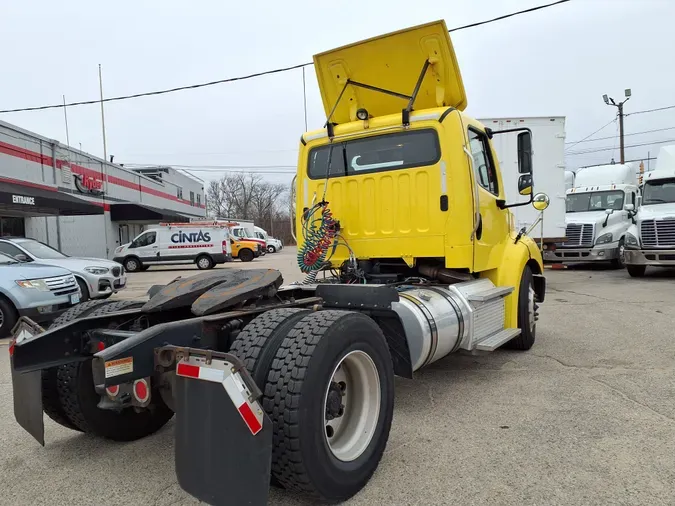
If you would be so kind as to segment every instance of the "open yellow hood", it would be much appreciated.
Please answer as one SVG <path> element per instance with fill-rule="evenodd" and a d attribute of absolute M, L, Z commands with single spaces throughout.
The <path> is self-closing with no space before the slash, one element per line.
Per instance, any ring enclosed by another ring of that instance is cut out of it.
<path fill-rule="evenodd" d="M 414 110 L 447 106 L 451 106 L 463 111 L 467 107 L 467 100 L 460 71 L 445 22 L 441 20 L 384 35 L 315 55 L 313 59 L 326 115 L 330 114 L 344 88 L 343 94 L 330 120 L 338 124 L 356 120 L 356 110 L 364 107 L 372 117 L 400 112 L 408 106 L 408 100 L 404 97 L 394 96 L 360 86 L 349 85 L 345 88 L 347 81 L 396 92 L 403 95 L 411 96 L 427 59 L 430 64 L 424 76 L 414 104 Z"/>

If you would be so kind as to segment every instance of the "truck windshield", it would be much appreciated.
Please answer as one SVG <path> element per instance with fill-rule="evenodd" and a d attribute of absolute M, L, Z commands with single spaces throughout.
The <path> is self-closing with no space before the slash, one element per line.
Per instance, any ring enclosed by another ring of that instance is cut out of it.
<path fill-rule="evenodd" d="M 647 182 L 644 187 L 643 194 L 643 204 L 652 204 L 675 203 L 675 178 L 667 179 L 657 181 Z"/>
<path fill-rule="evenodd" d="M 238 238 L 252 238 L 248 230 L 244 228 L 236 228 L 233 230 L 233 234 Z"/>
<path fill-rule="evenodd" d="M 428 129 L 381 135 L 335 143 L 312 149 L 309 154 L 308 169 L 308 174 L 311 179 L 321 179 L 327 177 L 329 163 L 328 158 L 330 151 L 330 172 L 329 177 L 336 177 L 416 167 L 436 164 L 440 158 L 440 147 L 437 134 L 435 130 Z"/>
<path fill-rule="evenodd" d="M 566 200 L 566 212 L 576 212 L 599 211 L 610 209 L 619 210 L 623 209 L 624 192 L 620 190 L 615 190 L 611 191 L 604 191 L 568 194 Z"/>

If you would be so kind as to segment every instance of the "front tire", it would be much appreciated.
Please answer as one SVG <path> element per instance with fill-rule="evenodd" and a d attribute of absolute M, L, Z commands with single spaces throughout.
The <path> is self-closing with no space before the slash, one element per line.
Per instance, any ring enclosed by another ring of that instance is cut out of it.
<path fill-rule="evenodd" d="M 276 252 L 276 248 L 272 245 L 268 245 L 270 246 L 267 246 L 267 252 L 271 254 Z"/>
<path fill-rule="evenodd" d="M 123 265 L 127 272 L 137 272 L 143 268 L 141 261 L 135 257 L 129 257 L 124 260 Z"/>
<path fill-rule="evenodd" d="M 263 402 L 265 410 L 273 421 L 274 437 L 272 461 L 272 475 L 285 488 L 305 493 L 320 501 L 341 502 L 353 496 L 367 484 L 379 464 L 387 442 L 393 416 L 394 396 L 393 367 L 386 340 L 381 330 L 373 320 L 363 314 L 330 310 L 310 313 L 297 323 L 280 346 L 268 375 Z"/>
<path fill-rule="evenodd" d="M 85 302 L 89 300 L 90 298 L 90 293 L 86 283 L 81 279 L 80 278 L 76 278 L 77 283 L 80 289 L 81 295 L 80 302 Z"/>
<path fill-rule="evenodd" d="M 0 295 L 0 338 L 9 337 L 13 328 L 18 318 L 17 312 L 12 303 Z"/>
<path fill-rule="evenodd" d="M 625 258 L 625 247 L 624 240 L 622 237 L 619 242 L 618 251 L 618 258 L 611 260 L 611 266 L 616 269 L 622 269 L 626 267 Z"/>
<path fill-rule="evenodd" d="M 518 325 L 521 330 L 521 334 L 507 343 L 506 342 L 505 348 L 525 351 L 531 349 L 535 341 L 536 333 L 536 325 L 538 305 L 537 304 L 533 281 L 533 276 L 530 266 L 525 266 L 520 282 L 518 296 Z"/>
<path fill-rule="evenodd" d="M 238 255 L 239 259 L 243 262 L 249 262 L 253 260 L 254 258 L 254 254 L 252 250 L 248 249 L 244 249 L 240 250 Z"/>
<path fill-rule="evenodd" d="M 627 270 L 630 276 L 640 278 L 644 276 L 646 271 L 646 266 L 644 265 L 627 265 Z"/>

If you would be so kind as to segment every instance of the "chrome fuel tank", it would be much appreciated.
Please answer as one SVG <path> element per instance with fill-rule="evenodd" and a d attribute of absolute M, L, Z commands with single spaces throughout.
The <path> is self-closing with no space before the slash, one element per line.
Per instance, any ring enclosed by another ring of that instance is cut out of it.
<path fill-rule="evenodd" d="M 410 352 L 413 372 L 457 350 L 468 335 L 469 327 L 470 310 L 462 299 L 446 287 L 435 286 L 431 287 L 405 289 L 399 292 L 399 302 L 392 303 L 392 309 L 400 316 L 406 335 Z"/>

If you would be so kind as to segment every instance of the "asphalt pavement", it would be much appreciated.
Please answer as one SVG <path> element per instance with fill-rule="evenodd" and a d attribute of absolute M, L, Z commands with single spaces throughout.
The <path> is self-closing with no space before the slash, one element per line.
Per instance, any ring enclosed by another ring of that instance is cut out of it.
<path fill-rule="evenodd" d="M 385 455 L 370 484 L 347 504 L 434 505 L 675 505 L 675 405 L 673 401 L 675 344 L 675 271 L 650 270 L 644 279 L 631 279 L 624 270 L 584 267 L 548 272 L 547 301 L 541 306 L 535 346 L 528 352 L 497 351 L 487 355 L 452 355 L 421 371 L 415 380 L 397 379 L 394 421 Z M 0 504 L 15 505 L 182 505 L 199 504 L 179 488 L 174 472 L 173 421 L 152 437 L 128 444 L 111 443 L 65 429 L 45 417 L 47 443 L 44 449 L 14 422 L 8 355 L 5 343 L 0 346 L 0 491 Z M 131 274 L 127 290 L 119 298 L 142 298 L 149 285 L 200 272 L 194 269 L 153 268 L 147 272 Z M 222 267 L 273 267 L 281 270 L 287 283 L 300 278 L 292 248 L 247 264 L 235 263 Z M 311 505 L 295 495 L 274 490 L 269 503 L 275 505 Z"/>

